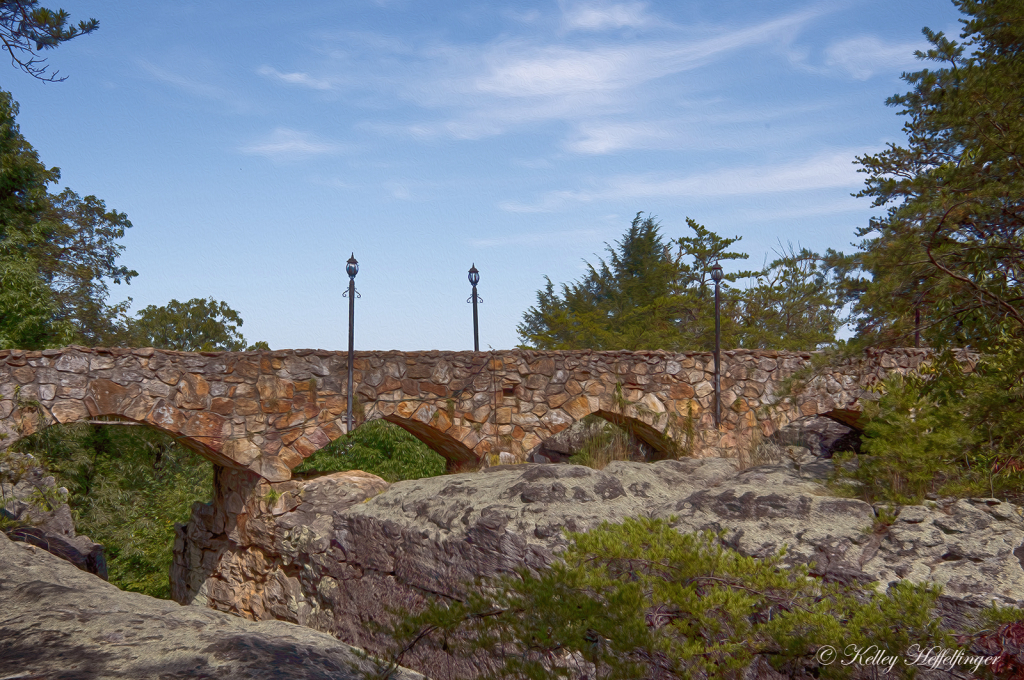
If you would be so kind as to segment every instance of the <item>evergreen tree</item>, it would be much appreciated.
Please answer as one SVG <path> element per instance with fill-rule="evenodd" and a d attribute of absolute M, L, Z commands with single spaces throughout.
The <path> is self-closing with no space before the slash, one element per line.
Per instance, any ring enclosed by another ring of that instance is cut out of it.
<path fill-rule="evenodd" d="M 791 246 L 755 276 L 751 285 L 741 294 L 738 325 L 742 330 L 740 347 L 785 350 L 809 350 L 832 345 L 836 342 L 836 334 L 845 322 L 845 309 L 854 296 L 849 287 L 852 271 L 855 267 L 854 258 L 829 249 L 823 257 L 807 249 L 796 250 Z"/>
<path fill-rule="evenodd" d="M 859 307 L 862 331 L 883 344 L 907 345 L 918 325 L 929 344 L 989 347 L 1006 331 L 1019 336 L 1024 330 L 1024 295 L 1021 278 L 1024 267 L 1024 174 L 1021 170 L 1024 148 L 1024 6 L 1017 0 L 953 0 L 966 16 L 960 44 L 926 28 L 923 32 L 933 47 L 916 55 L 938 66 L 902 76 L 914 89 L 886 100 L 905 116 L 906 146 L 891 144 L 883 152 L 858 158 L 868 176 L 862 196 L 872 196 L 876 206 L 887 206 L 887 214 L 861 230 L 864 267 L 872 276 Z"/>
<path fill-rule="evenodd" d="M 714 264 L 749 258 L 746 253 L 730 250 L 741 238 L 723 238 L 690 218 L 685 219 L 692 234 L 666 243 L 654 218 L 637 215 L 626 234 L 596 267 L 588 263 L 588 273 L 580 280 L 563 286 L 559 296 L 549 277 L 537 296 L 537 304 L 527 311 L 518 331 L 526 346 L 544 349 L 651 349 L 711 351 L 714 345 L 714 285 L 709 275 Z M 829 250 L 824 257 L 804 249 L 781 256 L 761 271 L 738 271 L 725 274 L 720 285 L 720 298 L 723 346 L 733 348 L 812 349 L 833 343 L 851 294 L 848 284 L 853 259 Z M 745 290 L 735 285 L 740 278 L 752 281 Z"/>
<path fill-rule="evenodd" d="M 57 78 L 57 73 L 47 74 L 46 60 L 38 55 L 44 50 L 56 48 L 61 44 L 81 35 L 91 33 L 98 29 L 100 23 L 95 19 L 80 21 L 77 26 L 68 24 L 69 14 L 63 9 L 54 10 L 39 6 L 39 0 L 0 0 L 0 39 L 15 65 L 27 74 L 44 81 L 61 81 L 66 78 Z"/>
<path fill-rule="evenodd" d="M 600 259 L 598 267 L 587 263 L 587 274 L 579 281 L 562 286 L 562 296 L 557 295 L 549 277 L 544 289 L 538 292 L 538 304 L 524 313 L 524 322 L 516 330 L 529 345 L 545 349 L 570 349 L 582 347 L 597 349 L 637 349 L 660 346 L 672 342 L 678 310 L 672 301 L 675 267 L 659 231 L 659 224 L 650 216 L 643 220 L 638 212 L 627 232 L 614 248 L 606 244 L 610 262 Z"/>
<path fill-rule="evenodd" d="M 821 662 L 817 652 L 824 646 L 842 650 L 851 645 L 893 650 L 948 644 L 949 637 L 932 611 L 940 589 L 928 584 L 897 583 L 884 593 L 869 587 L 814 578 L 805 564 L 785 565 L 782 550 L 760 559 L 744 556 L 722 545 L 723 533 L 681 534 L 665 520 L 630 519 L 620 524 L 605 524 L 587 533 L 567 533 L 569 544 L 550 568 L 534 572 L 524 568 L 513 575 L 464 584 L 466 596 L 433 600 L 422 612 L 395 611 L 397 621 L 384 629 L 394 643 L 385 658 L 391 662 L 366 677 L 384 678 L 420 647 L 432 648 L 483 667 L 482 678 L 533 680 L 585 677 L 627 679 L 746 678 L 757 655 L 767 660 L 785 677 L 852 677 L 852 664 Z M 913 677 L 916 669 L 900 663 L 894 667 L 895 677 Z"/>

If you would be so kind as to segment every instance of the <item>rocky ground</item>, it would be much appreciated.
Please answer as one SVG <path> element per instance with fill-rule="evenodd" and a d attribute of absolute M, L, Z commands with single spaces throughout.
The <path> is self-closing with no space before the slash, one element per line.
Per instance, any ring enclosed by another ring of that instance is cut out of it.
<path fill-rule="evenodd" d="M 630 516 L 670 518 L 681 531 L 728 529 L 728 544 L 747 555 L 762 556 L 788 545 L 789 560 L 816 563 L 816 573 L 848 581 L 877 582 L 881 588 L 902 578 L 944 585 L 940 615 L 957 628 L 994 600 L 1006 605 L 1024 606 L 1024 519 L 1021 508 L 992 499 L 957 500 L 902 508 L 890 527 L 877 523 L 875 509 L 859 500 L 832 497 L 821 483 L 830 461 L 756 467 L 739 472 L 729 459 L 686 459 L 648 463 L 616 462 L 601 471 L 579 466 L 526 464 L 386 485 L 363 473 L 340 473 L 324 479 L 276 484 L 272 505 L 237 507 L 236 521 L 215 506 L 199 506 L 189 526 L 180 533 L 174 576 L 178 597 L 253 618 L 282 618 L 331 633 L 350 644 L 376 652 L 386 643 L 367 624 L 389 620 L 388 608 L 417 608 L 430 595 L 460 596 L 464 583 L 476 577 L 507 573 L 522 566 L 544 568 L 566 543 L 562 529 L 580 531 Z M 435 650 L 404 662 L 433 677 L 469 677 L 479 670 Z"/>
<path fill-rule="evenodd" d="M 356 669 L 371 667 L 351 647 L 324 633 L 281 621 L 254 622 L 205 608 L 189 607 L 135 593 L 126 592 L 33 545 L 13 542 L 0 532 L 0 678 L 7 680 L 101 680 L 121 678 L 128 680 L 172 680 L 180 678 L 329 680 L 353 680 L 364 677 Z M 413 680 L 424 676 L 400 668 L 394 680 Z"/>

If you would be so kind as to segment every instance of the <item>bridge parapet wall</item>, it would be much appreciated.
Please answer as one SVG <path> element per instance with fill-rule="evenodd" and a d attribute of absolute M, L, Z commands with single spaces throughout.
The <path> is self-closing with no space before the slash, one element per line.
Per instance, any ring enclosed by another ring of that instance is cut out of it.
<path fill-rule="evenodd" d="M 780 399 L 777 391 L 785 379 L 812 362 L 813 353 L 738 350 L 722 352 L 722 429 L 713 426 L 713 356 L 709 353 L 563 351 L 421 352 L 357 352 L 353 369 L 359 421 L 384 418 L 407 429 L 448 459 L 452 468 L 471 467 L 493 455 L 519 461 L 543 441 L 591 413 L 630 426 L 657 451 L 665 455 L 701 454 L 711 446 L 743 446 L 759 433 L 766 435 L 800 417 L 825 413 L 854 425 L 863 400 L 875 398 L 867 387 L 891 371 L 915 371 L 930 355 L 928 350 L 900 349 L 868 354 L 815 373 L 791 397 Z M 291 470 L 312 453 L 345 433 L 347 353 L 319 350 L 190 353 L 159 350 L 69 348 L 41 351 L 0 350 L 0 448 L 49 425 L 113 416 L 145 423 L 172 435 L 221 466 L 249 470 L 273 482 L 289 479 Z"/>

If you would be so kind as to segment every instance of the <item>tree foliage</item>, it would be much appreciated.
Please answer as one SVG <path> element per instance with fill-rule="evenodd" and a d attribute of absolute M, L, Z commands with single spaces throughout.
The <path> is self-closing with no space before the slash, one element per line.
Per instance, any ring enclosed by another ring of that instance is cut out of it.
<path fill-rule="evenodd" d="M 860 305 L 862 331 L 871 335 L 875 342 L 907 345 L 920 317 L 921 331 L 931 346 L 966 345 L 987 349 L 1004 333 L 1024 334 L 1024 294 L 1021 277 L 1024 270 L 1024 109 L 1024 6 L 1015 0 L 953 0 L 966 16 L 960 44 L 925 27 L 923 32 L 932 47 L 916 56 L 937 66 L 903 75 L 913 90 L 886 100 L 905 117 L 906 145 L 891 144 L 882 152 L 857 158 L 867 176 L 866 187 L 859 195 L 874 197 L 874 205 L 887 207 L 886 214 L 861 230 L 864 267 L 872 276 Z"/>
<path fill-rule="evenodd" d="M 99 28 L 99 23 L 95 18 L 79 22 L 76 26 L 69 23 L 69 14 L 63 9 L 54 10 L 40 6 L 38 0 L 3 0 L 0 4 L 0 40 L 12 58 L 13 64 L 26 73 L 38 79 L 46 81 L 62 81 L 67 78 L 57 78 L 57 72 L 48 75 L 46 59 L 39 56 L 42 51 L 52 49 L 76 37 L 94 32 Z"/>
<path fill-rule="evenodd" d="M 1024 99 L 1024 6 L 1012 0 L 953 0 L 964 16 L 960 43 L 927 28 L 922 31 L 932 46 L 916 56 L 934 66 L 902 76 L 913 89 L 887 100 L 905 119 L 906 142 L 858 159 L 867 177 L 862 193 L 887 211 L 862 230 L 862 265 L 870 275 L 857 307 L 862 344 L 908 345 L 916 330 L 940 355 L 923 378 L 893 378 L 885 384 L 877 412 L 865 431 L 859 469 L 847 471 L 863 496 L 904 502 L 921 500 L 927 493 L 1006 497 L 1019 502 L 1024 475 L 1024 427 L 1019 416 L 1024 405 L 1024 212 Z M 952 348 L 969 347 L 983 352 L 973 369 L 965 371 Z"/>
<path fill-rule="evenodd" d="M 494 669 L 483 677 L 543 680 L 584 676 L 599 678 L 744 678 L 743 672 L 759 655 L 787 675 L 847 676 L 853 669 L 847 664 L 818 664 L 814 658 L 819 648 L 877 645 L 883 649 L 904 650 L 915 642 L 926 648 L 942 642 L 946 636 L 932 610 L 939 592 L 934 587 L 900 582 L 882 594 L 868 587 L 830 583 L 811 576 L 807 565 L 783 566 L 784 550 L 758 560 L 722 546 L 720 534 L 680 534 L 667 521 L 640 518 L 568 535 L 570 543 L 558 562 L 537 574 L 524 569 L 515 575 L 468 585 L 465 599 L 436 601 L 419 614 L 400 613 L 388 632 L 395 644 L 390 659 L 398 665 L 420 645 L 442 649 L 460 658 L 473 659 Z"/>
<path fill-rule="evenodd" d="M 315 453 L 293 470 L 297 474 L 326 474 L 339 471 L 360 470 L 377 475 L 390 483 L 403 480 L 435 476 L 445 474 L 447 464 L 445 459 L 402 428 L 384 420 L 373 420 L 354 429 L 351 434 L 337 439 Z"/>
<path fill-rule="evenodd" d="M 962 497 L 1000 497 L 1019 503 L 1024 499 L 1024 423 L 1019 416 L 1024 410 L 1024 340 L 1005 337 L 993 351 L 982 356 L 968 371 L 954 352 L 945 352 L 921 376 L 893 376 L 877 387 L 881 400 L 866 409 L 870 419 L 864 430 L 858 466 L 836 465 L 837 479 L 857 482 L 848 490 L 872 502 L 921 503 L 928 494 Z"/>
<path fill-rule="evenodd" d="M 212 351 L 216 350 L 239 351 L 246 349 L 246 343 L 238 328 L 244 324 L 239 314 L 225 303 L 210 299 L 195 298 L 183 303 L 173 299 L 164 306 L 150 305 L 140 311 L 135 318 L 127 321 L 127 335 L 131 345 L 185 351 Z"/>
<path fill-rule="evenodd" d="M 15 119 L 19 108 L 8 93 L 0 91 L 0 273 L 5 283 L 0 299 L 0 346 L 32 349 L 64 345 L 74 340 L 89 345 L 114 344 L 120 329 L 115 321 L 128 305 L 107 305 L 108 281 L 129 283 L 137 273 L 116 262 L 125 248 L 118 242 L 131 225 L 124 213 L 107 209 L 103 201 L 93 196 L 82 198 L 69 188 L 54 196 L 47 188 L 60 180 L 59 168 L 47 168 L 21 133 Z"/>
<path fill-rule="evenodd" d="M 660 233 L 661 225 L 652 217 L 638 214 L 621 240 L 607 246 L 608 260 L 601 259 L 596 267 L 588 263 L 586 274 L 578 281 L 563 285 L 559 295 L 549 277 L 518 329 L 525 345 L 545 349 L 623 349 L 712 350 L 714 335 L 714 294 L 710 274 L 713 264 L 748 259 L 748 254 L 731 249 L 741 238 L 724 238 L 688 217 L 685 222 L 692 234 L 666 242 Z M 843 312 L 850 298 L 846 275 L 854 268 L 852 259 L 830 250 L 823 257 L 805 249 L 790 249 L 759 271 L 735 271 L 725 274 L 720 289 L 723 346 L 780 349 L 810 349 L 834 343 L 836 333 L 843 323 Z M 743 278 L 749 282 L 744 289 L 737 284 Z"/>
<path fill-rule="evenodd" d="M 68 502 L 74 515 L 76 531 L 104 545 L 108 557 L 109 580 L 120 588 L 166 599 L 170 598 L 169 573 L 173 557 L 174 523 L 187 521 L 194 502 L 209 502 L 213 493 L 213 466 L 201 456 L 179 445 L 168 435 L 140 426 L 97 426 L 88 424 L 55 425 L 16 443 L 18 450 L 34 454 L 69 492 Z"/>

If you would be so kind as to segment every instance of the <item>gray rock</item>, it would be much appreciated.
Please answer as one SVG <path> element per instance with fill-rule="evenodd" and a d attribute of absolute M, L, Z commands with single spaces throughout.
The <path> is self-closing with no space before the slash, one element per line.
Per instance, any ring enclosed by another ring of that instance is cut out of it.
<path fill-rule="evenodd" d="M 816 415 L 797 419 L 777 431 L 769 438 L 771 442 L 780 446 L 798 446 L 806 448 L 815 456 L 830 458 L 835 451 L 852 450 L 859 450 L 858 434 L 856 430 L 831 418 Z"/>
<path fill-rule="evenodd" d="M 726 542 L 744 554 L 762 557 L 786 545 L 790 562 L 815 563 L 814 573 L 843 582 L 877 583 L 880 590 L 901 578 L 944 585 L 940 616 L 959 629 L 993 599 L 1005 605 L 1024 605 L 1024 518 L 1019 507 L 989 499 L 903 508 L 894 525 L 875 534 L 875 509 L 860 500 L 832 497 L 820 482 L 830 472 L 830 460 L 803 466 L 765 466 L 739 471 L 726 459 L 682 459 L 654 463 L 614 462 L 602 471 L 571 465 L 513 465 L 492 467 L 479 472 L 387 484 L 364 473 L 343 473 L 294 485 L 291 502 L 282 497 L 265 515 L 238 520 L 246 531 L 219 528 L 215 506 L 202 506 L 180 538 L 173 581 L 182 585 L 175 597 L 254 618 L 281 618 L 323 630 L 361 648 L 380 653 L 386 641 L 370 630 L 366 623 L 389 621 L 391 609 L 417 609 L 433 594 L 459 598 L 467 581 L 512 572 L 520 567 L 545 568 L 567 543 L 563 530 L 583 531 L 633 515 L 670 519 L 680 531 L 727 529 Z M 424 650 L 403 662 L 437 677 L 471 677 L 480 670 L 468 661 L 452 659 L 439 650 Z"/>
<path fill-rule="evenodd" d="M 30 543 L 70 562 L 83 570 L 107 579 L 107 566 L 104 547 L 85 536 L 77 535 L 69 505 L 61 501 L 67 497 L 67 490 L 56 486 L 55 478 L 39 465 L 31 454 L 7 452 L 4 461 L 0 466 L 0 516 L 14 521 L 15 527 L 6 532 L 12 540 Z M 51 509 L 44 507 L 55 503 Z"/>
<path fill-rule="evenodd" d="M 253 622 L 207 609 L 188 607 L 138 594 L 125 592 L 33 546 L 12 542 L 0 533 L 0 641 L 0 677 L 29 678 L 168 680 L 180 678 L 354 680 L 363 676 L 353 669 L 370 666 L 354 649 L 324 633 L 280 621 Z M 423 675 L 399 668 L 395 680 L 413 680 Z"/>

